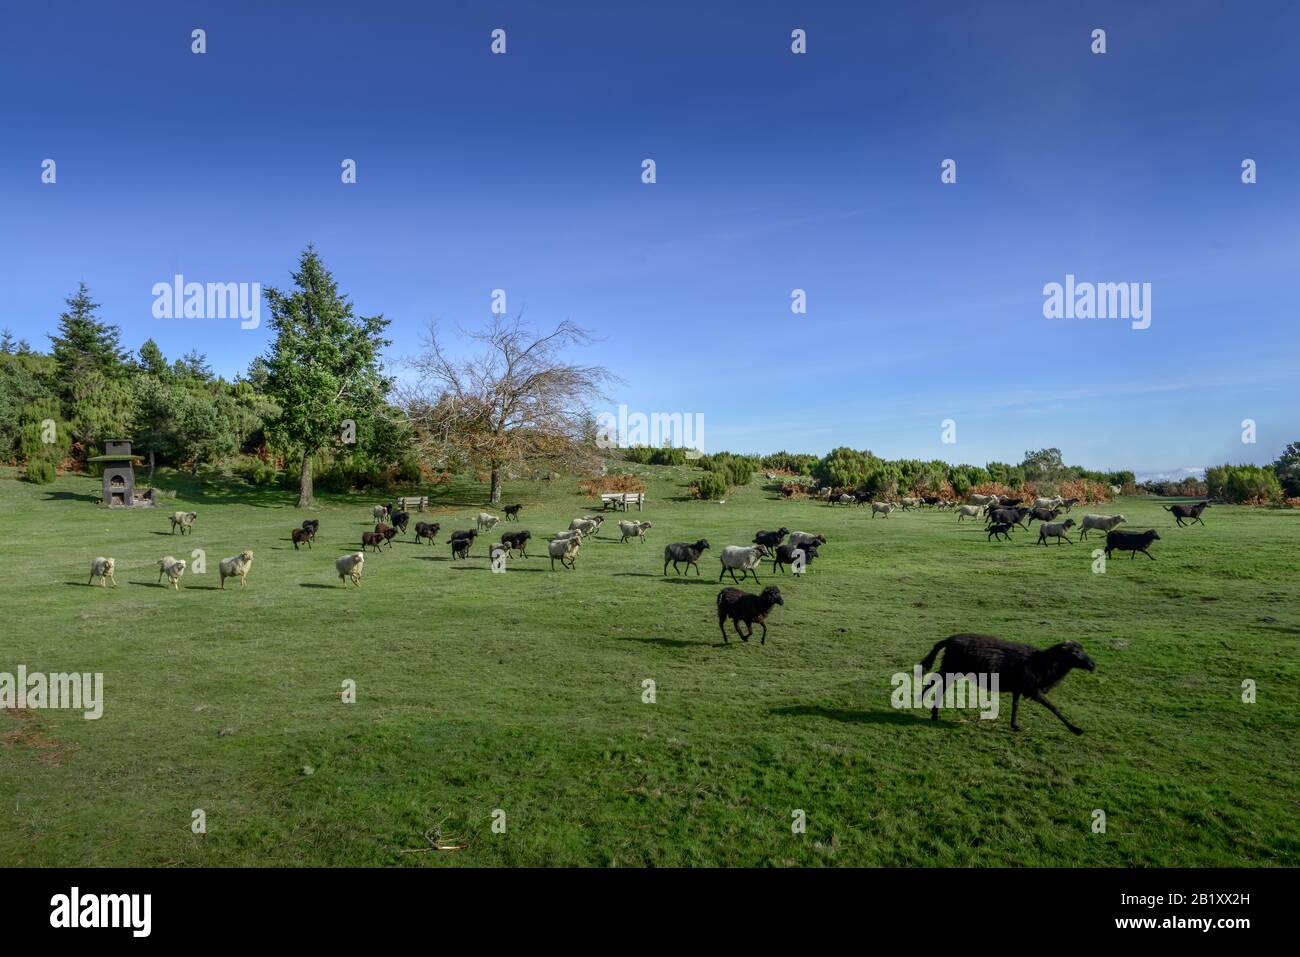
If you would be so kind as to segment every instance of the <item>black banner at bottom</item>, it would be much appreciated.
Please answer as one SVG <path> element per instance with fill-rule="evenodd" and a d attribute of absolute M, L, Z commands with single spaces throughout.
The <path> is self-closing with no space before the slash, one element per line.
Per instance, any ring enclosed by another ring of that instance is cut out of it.
<path fill-rule="evenodd" d="M 846 928 L 865 939 L 915 940 L 929 929 L 946 933 L 984 928 L 997 939 L 1089 939 L 1102 936 L 1178 939 L 1181 946 L 1193 935 L 1228 946 L 1242 934 L 1284 931 L 1295 919 L 1287 910 L 1296 869 L 1206 870 L 589 870 L 484 870 L 432 867 L 406 870 L 184 870 L 0 870 L 0 899 L 7 945 L 33 937 L 77 935 L 124 941 L 256 941 L 335 942 L 363 928 L 367 944 L 408 937 L 413 930 L 461 929 L 497 937 L 512 930 L 533 936 L 544 928 L 607 943 L 636 928 L 653 935 L 690 922 L 693 936 L 714 926 L 732 942 Z"/>

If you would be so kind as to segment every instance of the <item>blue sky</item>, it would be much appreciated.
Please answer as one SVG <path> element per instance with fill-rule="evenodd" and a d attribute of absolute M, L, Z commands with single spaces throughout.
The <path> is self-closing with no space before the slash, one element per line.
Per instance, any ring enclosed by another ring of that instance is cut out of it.
<path fill-rule="evenodd" d="M 267 346 L 266 329 L 240 330 L 233 321 L 153 319 L 151 287 L 182 272 L 189 281 L 284 283 L 304 244 L 313 240 L 360 311 L 390 318 L 395 371 L 432 319 L 450 329 L 483 321 L 494 287 L 538 325 L 569 318 L 603 337 L 584 359 L 604 363 L 623 379 L 612 398 L 634 410 L 704 413 L 707 448 L 758 451 L 863 446 L 885 456 L 1018 461 L 1025 450 L 1054 444 L 1075 464 L 1153 472 L 1225 461 L 1268 461 L 1300 433 L 1297 329 L 1300 6 L 1284 3 L 1057 3 L 579 2 L 341 3 L 272 2 L 7 5 L 0 14 L 0 324 L 43 346 L 66 297 L 83 278 L 132 349 L 152 335 L 170 358 L 196 347 L 229 377 Z M 1070 273 L 1082 280 L 1152 282 L 1152 327 L 1138 331 L 1122 320 L 1045 320 L 1042 287 Z M 489 54 L 489 32 L 507 30 L 507 55 Z M 808 54 L 789 52 L 792 28 L 808 30 Z M 808 314 L 790 313 L 791 289 L 807 290 Z M 58 184 L 40 183 L 42 159 L 58 161 Z M 1242 185 L 1240 162 L 1255 158 L 1260 182 Z M 358 183 L 340 183 L 342 159 L 358 161 Z M 1242 419 L 1257 420 L 1258 444 L 1241 444 Z M 939 183 L 943 159 L 958 161 L 957 184 Z M 194 27 L 207 30 L 208 53 L 189 52 Z M 1107 54 L 1089 52 L 1093 28 L 1107 30 Z M 641 160 L 656 159 L 658 183 L 641 184 Z M 957 444 L 940 443 L 944 418 L 957 421 Z"/>

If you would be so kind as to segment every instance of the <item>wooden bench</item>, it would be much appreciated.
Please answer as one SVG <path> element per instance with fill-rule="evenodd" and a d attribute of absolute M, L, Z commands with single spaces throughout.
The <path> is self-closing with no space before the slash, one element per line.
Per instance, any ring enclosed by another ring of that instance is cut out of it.
<path fill-rule="evenodd" d="M 400 497 L 396 500 L 396 504 L 399 511 L 409 511 L 413 509 L 424 511 L 428 501 L 427 496 L 409 496 L 405 497 Z"/>
<path fill-rule="evenodd" d="M 602 507 L 606 509 L 612 508 L 625 511 L 629 510 L 630 505 L 635 504 L 638 511 L 642 511 L 645 500 L 645 493 L 601 493 Z"/>

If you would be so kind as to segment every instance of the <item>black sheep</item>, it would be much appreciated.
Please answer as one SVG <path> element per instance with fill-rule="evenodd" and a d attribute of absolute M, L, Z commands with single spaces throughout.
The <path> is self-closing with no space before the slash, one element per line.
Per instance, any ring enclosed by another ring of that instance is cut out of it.
<path fill-rule="evenodd" d="M 1011 730 L 1020 730 L 1017 719 L 1019 699 L 1022 695 L 1038 702 L 1050 710 L 1076 735 L 1084 733 L 1082 729 L 1075 726 L 1045 697 L 1045 693 L 1053 688 L 1075 667 L 1093 671 L 1096 666 L 1076 641 L 1066 641 L 1042 650 L 1027 644 L 1008 641 L 987 635 L 957 634 L 936 643 L 920 665 L 928 673 L 942 649 L 945 656 L 940 670 L 945 686 L 962 675 L 998 675 L 998 691 L 1013 693 Z M 932 708 L 931 719 L 938 721 L 938 706 Z"/>
<path fill-rule="evenodd" d="M 1160 538 L 1155 529 L 1139 532 L 1124 530 L 1114 530 L 1107 532 L 1105 554 L 1109 559 L 1113 550 L 1124 551 L 1130 551 L 1131 561 L 1139 551 L 1146 555 L 1149 559 L 1155 560 L 1147 550 L 1152 542 Z"/>
<path fill-rule="evenodd" d="M 717 599 L 718 623 L 725 643 L 729 641 L 725 628 L 725 623 L 728 618 L 732 619 L 734 629 L 744 642 L 752 636 L 753 625 L 757 622 L 762 628 L 761 644 L 765 644 L 766 634 L 765 620 L 774 605 L 784 605 L 779 589 L 775 586 L 768 586 L 758 595 L 746 593 L 737 588 L 729 587 L 719 592 Z M 742 620 L 747 624 L 747 633 L 741 633 L 739 625 Z"/>
<path fill-rule="evenodd" d="M 316 519 L 306 519 L 301 524 L 301 528 L 310 531 L 313 536 L 318 532 L 320 521 Z"/>
<path fill-rule="evenodd" d="M 403 534 L 406 534 L 409 521 L 410 521 L 410 514 L 405 511 L 399 511 L 394 513 L 390 512 L 389 520 L 392 526 L 400 529 Z"/>
<path fill-rule="evenodd" d="M 995 537 L 1000 536 L 1010 541 L 1009 531 L 1014 526 L 1010 523 L 996 523 L 989 526 L 987 540 L 992 541 Z"/>
<path fill-rule="evenodd" d="M 1002 507 L 1018 507 L 1023 500 L 1023 498 L 1018 497 L 1012 498 L 1010 497 L 999 497 L 999 505 Z"/>
<path fill-rule="evenodd" d="M 417 522 L 415 526 L 415 542 L 419 545 L 421 538 L 425 538 L 429 539 L 430 543 L 434 543 L 437 534 L 440 528 L 440 524 L 434 523 Z"/>
<path fill-rule="evenodd" d="M 362 551 L 372 545 L 377 553 L 386 540 L 382 533 L 370 532 L 366 532 L 362 534 Z"/>
<path fill-rule="evenodd" d="M 291 535 L 294 549 L 298 551 L 300 543 L 306 543 L 311 549 L 311 542 L 315 535 L 314 529 L 308 528 L 298 528 L 292 530 Z"/>
<path fill-rule="evenodd" d="M 469 554 L 469 550 L 478 533 L 477 530 L 466 530 L 453 532 L 449 540 L 452 547 L 452 554 L 453 558 L 458 556 L 467 558 Z"/>
<path fill-rule="evenodd" d="M 1185 526 L 1184 519 L 1191 519 L 1193 524 L 1197 522 L 1205 524 L 1201 516 L 1204 509 L 1210 506 L 1210 502 L 1206 501 L 1194 505 L 1178 504 L 1171 506 L 1164 506 L 1165 510 L 1173 514 L 1179 527 Z"/>
<path fill-rule="evenodd" d="M 761 544 L 771 549 L 775 549 L 789 533 L 789 528 L 782 527 L 776 531 L 768 531 L 762 530 L 758 531 L 753 540 L 753 544 Z"/>
<path fill-rule="evenodd" d="M 519 521 L 519 514 L 523 507 L 523 504 L 505 505 L 504 510 L 506 521 Z"/>
<path fill-rule="evenodd" d="M 664 553 L 665 560 L 663 574 L 666 576 L 669 563 L 673 565 L 674 571 L 680 574 L 678 563 L 685 563 L 689 573 L 689 567 L 695 565 L 698 577 L 700 573 L 698 561 L 703 551 L 711 547 L 706 539 L 702 539 L 693 544 L 685 543 L 673 543 L 666 546 Z"/>
<path fill-rule="evenodd" d="M 1022 523 L 1031 510 L 1013 507 L 1007 508 L 1000 507 L 990 510 L 987 521 L 991 524 L 998 523 L 1007 523 L 1016 525 L 1024 530 L 1028 530 L 1027 526 Z"/>
<path fill-rule="evenodd" d="M 1037 519 L 1041 522 L 1048 522 L 1052 521 L 1059 516 L 1061 509 L 1056 509 L 1044 507 L 1036 507 L 1030 510 L 1028 524 L 1031 526 L 1033 521 Z"/>
<path fill-rule="evenodd" d="M 506 546 L 509 551 L 517 550 L 521 551 L 522 557 L 527 558 L 526 551 L 526 543 L 532 537 L 528 530 L 503 533 L 500 540 L 502 545 Z"/>
<path fill-rule="evenodd" d="M 793 564 L 793 553 L 797 550 L 802 550 L 804 554 L 805 567 L 810 566 L 815 558 L 820 557 L 816 547 L 813 543 L 803 545 L 780 545 L 775 549 L 774 570 L 778 570 L 784 573 L 784 566 Z"/>

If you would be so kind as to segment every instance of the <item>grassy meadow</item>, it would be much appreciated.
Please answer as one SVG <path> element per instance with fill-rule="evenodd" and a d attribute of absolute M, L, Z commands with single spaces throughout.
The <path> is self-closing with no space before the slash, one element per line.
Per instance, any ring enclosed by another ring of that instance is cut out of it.
<path fill-rule="evenodd" d="M 1300 863 L 1297 732 L 1300 721 L 1300 512 L 1212 506 L 1202 526 L 1179 529 L 1155 501 L 1132 497 L 1100 510 L 1124 512 L 1131 528 L 1158 527 L 1155 559 L 1117 557 L 1095 575 L 1090 544 L 1035 548 L 1037 532 L 990 545 L 980 525 L 932 510 L 872 519 L 867 509 L 781 501 L 757 479 L 721 504 L 686 500 L 687 469 L 635 467 L 648 481 L 647 544 L 619 544 L 615 518 L 580 552 L 576 571 L 550 571 L 544 538 L 593 508 L 571 480 L 507 485 L 505 502 L 522 501 L 536 556 L 492 575 L 481 536 L 468 562 L 451 562 L 447 532 L 471 526 L 486 487 L 469 481 L 438 488 L 426 519 L 443 523 L 437 546 L 416 546 L 409 536 L 367 560 L 361 589 L 342 587 L 332 560 L 357 548 L 377 497 L 321 496 L 316 546 L 295 553 L 287 536 L 304 517 L 290 493 L 163 473 L 155 483 L 177 493 L 156 509 L 113 513 L 96 506 L 96 478 L 69 475 L 41 488 L 0 473 L 0 515 L 5 557 L 0 595 L 0 672 L 104 672 L 104 717 L 94 722 L 70 711 L 0 711 L 0 865 L 327 866 L 664 865 L 1250 866 Z M 1022 703 L 1020 733 L 1010 732 L 1010 696 L 996 721 L 891 708 L 891 674 L 910 670 L 939 638 L 974 630 L 1042 645 L 1078 639 L 1098 668 L 1072 674 L 1048 697 L 1087 734 L 1076 738 L 1039 704 Z M 769 621 L 769 641 L 722 644 L 714 610 L 720 549 L 780 526 L 828 535 L 822 556 L 802 579 L 759 571 L 786 596 Z M 712 544 L 696 577 L 661 576 L 663 544 L 706 537 Z M 157 583 L 157 559 L 205 549 L 209 573 L 185 575 L 180 593 Z M 248 547 L 256 553 L 246 588 L 218 589 L 217 561 Z M 97 555 L 116 557 L 118 588 L 87 587 L 89 561 Z M 194 536 L 169 535 L 168 512 L 197 510 Z M 1241 702 L 1245 678 L 1258 682 L 1258 703 Z M 340 702 L 344 679 L 356 681 L 357 703 Z M 207 834 L 191 832 L 193 810 L 205 811 Z M 806 812 L 806 834 L 791 833 L 793 811 Z M 1094 808 L 1106 811 L 1106 833 L 1092 832 Z M 656 702 L 643 703 L 643 680 L 655 681 Z M 496 809 L 505 811 L 505 833 L 491 830 Z"/>

